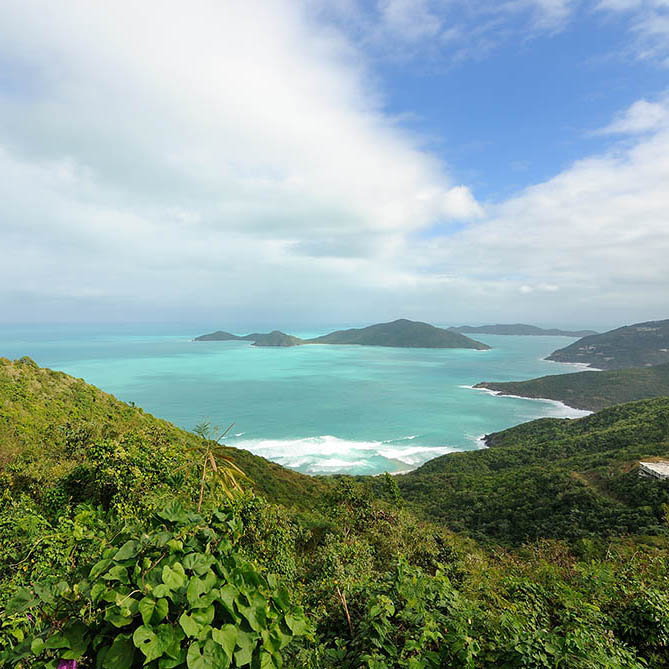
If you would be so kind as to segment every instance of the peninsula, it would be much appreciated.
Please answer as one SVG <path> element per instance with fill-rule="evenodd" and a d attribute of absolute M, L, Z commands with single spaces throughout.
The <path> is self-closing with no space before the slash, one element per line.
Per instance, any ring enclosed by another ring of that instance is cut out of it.
<path fill-rule="evenodd" d="M 372 325 L 364 328 L 356 328 L 336 331 L 326 335 L 306 340 L 278 331 L 274 331 L 268 334 L 255 333 L 242 336 L 238 336 L 224 331 L 218 331 L 196 337 L 194 341 L 229 341 L 234 340 L 253 341 L 254 346 L 278 346 L 282 347 L 313 344 L 351 345 L 422 348 L 459 348 L 481 350 L 487 350 L 491 347 L 450 329 L 439 328 L 426 323 L 401 319 L 392 322 Z"/>
<path fill-rule="evenodd" d="M 669 396 L 669 363 L 654 366 L 605 371 L 587 371 L 565 374 L 551 375 L 520 382 L 481 382 L 473 387 L 497 392 L 502 395 L 511 395 L 537 399 L 549 399 L 559 401 L 573 408 L 597 411 L 621 403 L 657 397 Z"/>
<path fill-rule="evenodd" d="M 561 349 L 555 351 L 546 359 L 559 362 L 582 363 L 598 369 L 607 370 L 656 365 L 669 362 L 669 319 L 645 322 L 622 327 L 600 334 L 585 337 Z"/>
<path fill-rule="evenodd" d="M 586 336 L 598 334 L 595 330 L 578 330 L 574 331 L 558 329 L 554 328 L 548 329 L 526 324 L 496 324 L 494 325 L 470 326 L 465 325 L 458 327 L 450 328 L 460 333 L 471 334 L 515 335 L 526 336 L 553 336 L 576 337 L 581 338 Z"/>

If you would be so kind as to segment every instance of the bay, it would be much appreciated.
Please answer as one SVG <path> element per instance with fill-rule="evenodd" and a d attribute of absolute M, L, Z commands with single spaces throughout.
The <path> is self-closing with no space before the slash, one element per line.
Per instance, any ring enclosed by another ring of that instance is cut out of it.
<path fill-rule="evenodd" d="M 575 366 L 545 361 L 542 357 L 574 340 L 562 337 L 533 337 L 482 335 L 477 338 L 493 347 L 490 351 L 316 345 L 290 348 L 260 348 L 245 342 L 193 342 L 193 337 L 212 328 L 180 325 L 81 325 L 35 326 L 0 326 L 0 355 L 13 359 L 27 354 L 39 364 L 74 375 L 183 428 L 191 429 L 203 419 L 222 427 L 235 423 L 225 443 L 249 450 L 288 467 L 310 474 L 373 474 L 408 470 L 446 452 L 479 448 L 481 435 L 543 416 L 576 417 L 586 413 L 549 401 L 497 396 L 470 388 L 479 381 L 521 380 L 543 375 L 576 371 Z M 319 334 L 297 331 L 298 337 Z"/>

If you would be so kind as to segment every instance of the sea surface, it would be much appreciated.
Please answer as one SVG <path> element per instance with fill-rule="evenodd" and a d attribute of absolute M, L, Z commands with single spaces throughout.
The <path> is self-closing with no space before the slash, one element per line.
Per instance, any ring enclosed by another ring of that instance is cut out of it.
<path fill-rule="evenodd" d="M 548 353 L 575 340 L 568 338 L 482 335 L 476 338 L 494 347 L 488 351 L 445 349 L 398 349 L 379 347 L 317 345 L 289 348 L 259 348 L 247 342 L 195 342 L 191 339 L 212 327 L 156 326 L 0 326 L 0 356 L 14 359 L 27 354 L 39 364 L 71 374 L 188 430 L 204 419 L 223 428 L 235 423 L 224 442 L 309 474 L 339 473 L 364 474 L 406 471 L 446 452 L 481 448 L 481 435 L 540 417 L 577 417 L 586 414 L 555 402 L 498 396 L 470 388 L 476 382 L 518 380 L 578 370 L 575 366 L 542 360 Z M 322 332 L 294 332 L 300 336 L 312 336 Z"/>

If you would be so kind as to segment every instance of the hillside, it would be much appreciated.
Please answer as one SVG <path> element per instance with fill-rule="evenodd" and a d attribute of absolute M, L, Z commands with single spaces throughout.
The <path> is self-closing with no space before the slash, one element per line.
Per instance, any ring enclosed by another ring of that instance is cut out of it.
<path fill-rule="evenodd" d="M 426 323 L 412 321 L 405 319 L 400 319 L 389 323 L 378 324 L 362 328 L 336 331 L 326 335 L 308 340 L 307 343 L 314 344 L 359 345 L 398 347 L 433 348 L 462 348 L 482 350 L 488 350 L 490 346 L 474 340 L 454 331 L 442 329 Z"/>
<path fill-rule="evenodd" d="M 663 510 L 669 496 L 669 483 L 638 478 L 634 462 L 668 452 L 669 399 L 621 405 L 577 421 L 542 419 L 488 437 L 488 450 L 444 456 L 405 476 L 316 479 L 295 474 L 242 451 L 226 451 L 252 478 L 266 499 L 248 493 L 224 495 L 208 486 L 201 513 L 197 502 L 200 468 L 185 449 L 202 446 L 203 440 L 70 376 L 44 369 L 27 359 L 0 361 L 0 666 L 13 668 L 72 666 L 130 669 L 134 667 L 285 667 L 289 669 L 339 669 L 343 667 L 564 667 L 568 669 L 638 669 L 668 666 L 669 592 L 669 544 Z M 437 519 L 441 526 L 415 516 L 414 510 Z"/>
<path fill-rule="evenodd" d="M 555 351 L 546 359 L 560 362 L 583 363 L 595 368 L 606 370 L 655 365 L 669 362 L 669 319 L 658 321 L 651 321 L 622 327 L 600 334 L 585 337 L 564 348 Z"/>
<path fill-rule="evenodd" d="M 189 461 L 189 451 L 201 441 L 197 436 L 125 403 L 91 385 L 60 372 L 38 367 L 29 357 L 13 361 L 0 357 L 0 471 L 10 469 L 21 488 L 41 496 L 50 490 L 63 489 L 76 498 L 97 490 L 100 495 L 111 495 L 113 486 L 105 478 L 103 463 L 121 462 L 131 454 L 141 460 L 156 459 L 150 474 L 134 479 L 132 495 L 155 497 L 186 483 L 187 477 L 172 474 Z M 306 509 L 319 505 L 321 496 L 328 486 L 324 480 L 299 474 L 245 451 L 229 447 L 224 451 L 250 477 L 257 492 L 277 502 Z"/>
<path fill-rule="evenodd" d="M 243 340 L 246 338 L 235 335 L 228 332 L 219 330 L 211 333 L 201 335 L 194 338 L 194 341 L 234 341 Z"/>
<path fill-rule="evenodd" d="M 289 347 L 301 345 L 307 342 L 297 337 L 275 330 L 267 334 L 262 334 L 254 335 L 253 342 L 253 346 L 266 347 Z"/>
<path fill-rule="evenodd" d="M 596 411 L 616 404 L 654 397 L 669 396 L 669 363 L 647 367 L 631 368 L 607 371 L 588 371 L 546 376 L 525 381 L 513 382 L 482 382 L 473 387 L 492 390 L 504 395 L 513 395 L 531 398 L 539 398 L 556 400 L 575 408 Z"/>
<path fill-rule="evenodd" d="M 622 533 L 654 534 L 667 532 L 663 504 L 669 503 L 669 481 L 649 481 L 638 476 L 638 460 L 669 456 L 669 397 L 618 405 L 577 420 L 563 419 L 540 419 L 486 437 L 487 449 L 445 455 L 430 461 L 415 471 L 395 478 L 403 495 L 421 513 L 456 530 L 507 543 L 521 543 L 542 537 L 579 538 Z"/>
<path fill-rule="evenodd" d="M 540 336 L 555 336 L 576 337 L 580 338 L 598 333 L 592 330 L 584 330 L 572 331 L 553 328 L 546 329 L 531 325 L 523 324 L 497 324 L 493 325 L 473 326 L 463 326 L 452 328 L 455 331 L 466 334 L 482 334 L 505 335 Z"/>

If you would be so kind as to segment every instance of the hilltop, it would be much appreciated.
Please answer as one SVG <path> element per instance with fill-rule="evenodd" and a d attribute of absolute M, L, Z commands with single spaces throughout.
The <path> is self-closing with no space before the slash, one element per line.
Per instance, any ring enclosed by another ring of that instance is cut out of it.
<path fill-rule="evenodd" d="M 585 337 L 564 348 L 555 351 L 546 359 L 560 362 L 583 363 L 598 369 L 608 370 L 661 364 L 669 362 L 669 319 L 645 322 L 622 327 L 600 334 Z"/>
<path fill-rule="evenodd" d="M 472 334 L 514 335 L 531 336 L 549 336 L 582 337 L 598 334 L 595 330 L 580 330 L 574 331 L 558 329 L 554 328 L 546 329 L 531 325 L 523 324 L 497 324 L 495 325 L 471 326 L 463 326 L 451 328 L 459 333 Z"/>
<path fill-rule="evenodd" d="M 258 334 L 253 336 L 253 346 L 270 347 L 288 347 L 301 345 L 306 343 L 305 341 L 297 337 L 276 330 L 266 334 Z"/>
<path fill-rule="evenodd" d="M 333 332 L 327 335 L 307 340 L 311 344 L 362 345 L 396 347 L 439 348 L 461 348 L 481 350 L 489 350 L 489 346 L 458 333 L 421 322 L 412 321 L 405 319 L 399 319 L 392 322 L 373 325 L 368 327 L 343 330 Z"/>
<path fill-rule="evenodd" d="M 531 398 L 556 400 L 574 408 L 596 411 L 616 404 L 654 397 L 669 396 L 669 363 L 654 366 L 605 371 L 588 371 L 546 376 L 525 381 L 511 382 L 482 382 L 473 387 L 496 391 L 503 395 L 513 395 Z"/>
<path fill-rule="evenodd" d="M 195 337 L 194 341 L 240 341 L 248 338 L 236 335 L 235 335 L 225 331 L 218 330 L 214 332 L 202 335 Z"/>

